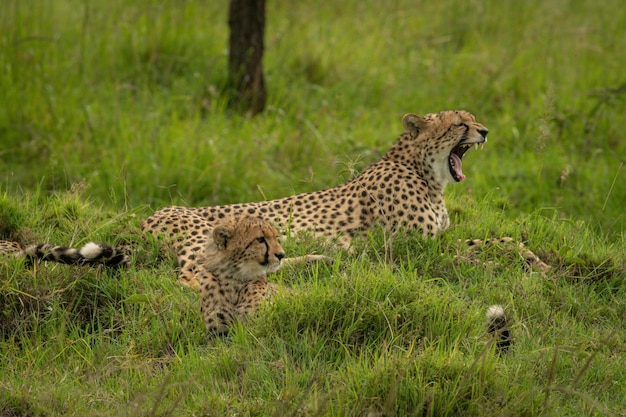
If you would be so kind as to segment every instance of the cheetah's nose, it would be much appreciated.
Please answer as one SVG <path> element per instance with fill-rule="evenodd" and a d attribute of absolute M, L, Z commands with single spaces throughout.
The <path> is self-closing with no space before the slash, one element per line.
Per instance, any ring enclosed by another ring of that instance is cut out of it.
<path fill-rule="evenodd" d="M 488 129 L 484 128 L 477 130 L 480 135 L 484 138 L 486 138 L 486 137 L 488 133 Z"/>
<path fill-rule="evenodd" d="M 276 258 L 278 258 L 279 261 L 283 259 L 285 257 L 285 253 L 281 252 L 275 254 Z"/>

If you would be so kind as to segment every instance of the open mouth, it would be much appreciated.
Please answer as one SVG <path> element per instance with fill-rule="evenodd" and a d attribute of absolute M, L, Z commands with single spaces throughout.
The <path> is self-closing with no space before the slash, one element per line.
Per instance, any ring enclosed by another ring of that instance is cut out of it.
<path fill-rule="evenodd" d="M 449 169 L 452 176 L 455 181 L 458 182 L 464 181 L 466 178 L 462 171 L 462 160 L 463 156 L 473 145 L 475 149 L 478 149 L 479 143 L 460 143 L 452 150 L 449 156 Z M 484 146 L 484 141 L 480 143 L 480 147 Z"/>

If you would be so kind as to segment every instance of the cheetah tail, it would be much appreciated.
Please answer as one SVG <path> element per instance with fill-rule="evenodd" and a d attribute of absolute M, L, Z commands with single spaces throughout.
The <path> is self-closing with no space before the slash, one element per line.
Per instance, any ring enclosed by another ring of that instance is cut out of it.
<path fill-rule="evenodd" d="M 90 242 L 79 249 L 45 244 L 30 245 L 24 249 L 24 253 L 29 261 L 38 260 L 57 262 L 62 264 L 81 265 L 96 265 L 100 264 L 109 267 L 126 267 L 130 266 L 130 258 L 119 249 L 109 245 Z"/>
<path fill-rule="evenodd" d="M 486 316 L 487 316 L 488 331 L 496 340 L 496 346 L 498 351 L 502 352 L 506 352 L 512 343 L 509 320 L 502 306 L 498 305 L 493 305 L 488 307 Z"/>

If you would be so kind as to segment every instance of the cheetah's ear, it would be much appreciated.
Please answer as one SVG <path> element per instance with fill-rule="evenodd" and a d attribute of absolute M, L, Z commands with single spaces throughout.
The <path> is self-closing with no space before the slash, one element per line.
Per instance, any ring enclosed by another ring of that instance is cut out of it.
<path fill-rule="evenodd" d="M 233 234 L 233 228 L 227 225 L 221 225 L 215 227 L 213 231 L 213 237 L 214 241 L 220 250 L 226 249 L 227 244 Z"/>
<path fill-rule="evenodd" d="M 404 114 L 402 121 L 404 129 L 414 136 L 418 136 L 419 132 L 426 128 L 426 120 L 412 113 Z"/>

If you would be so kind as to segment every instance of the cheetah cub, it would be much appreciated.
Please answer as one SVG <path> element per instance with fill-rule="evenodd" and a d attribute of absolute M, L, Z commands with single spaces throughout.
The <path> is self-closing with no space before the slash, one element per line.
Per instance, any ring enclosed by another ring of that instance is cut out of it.
<path fill-rule="evenodd" d="M 201 295 L 201 313 L 206 327 L 211 336 L 226 333 L 235 321 L 244 319 L 247 314 L 255 310 L 263 299 L 275 292 L 276 286 L 267 281 L 267 275 L 280 270 L 285 253 L 277 238 L 277 231 L 273 223 L 256 217 L 246 216 L 236 221 L 219 224 L 213 228 L 212 236 L 200 258 L 195 276 L 198 281 Z"/>

